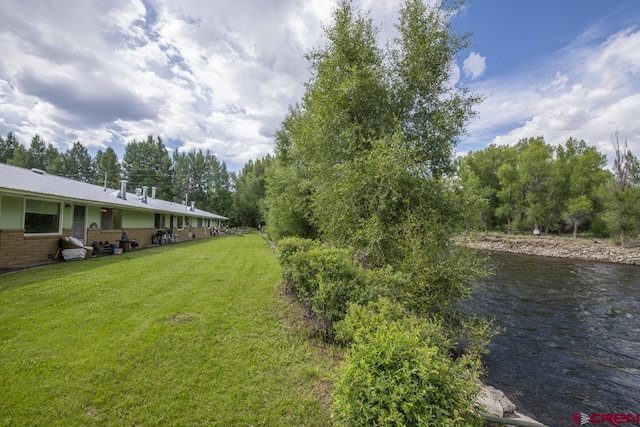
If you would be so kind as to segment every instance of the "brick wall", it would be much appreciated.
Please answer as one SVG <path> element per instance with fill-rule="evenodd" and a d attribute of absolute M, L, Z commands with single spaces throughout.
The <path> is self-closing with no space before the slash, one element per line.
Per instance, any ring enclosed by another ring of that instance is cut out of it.
<path fill-rule="evenodd" d="M 21 265 L 33 264 L 52 260 L 55 256 L 59 247 L 59 242 L 60 236 L 24 236 L 24 229 L 8 230 L 0 230 L 0 268 L 4 268 Z"/>
<path fill-rule="evenodd" d="M 7 230 L 0 230 L 0 268 L 5 268 L 39 263 L 53 260 L 56 255 L 61 256 L 58 252 L 60 238 L 72 235 L 72 229 L 64 229 L 61 236 L 24 236 L 24 229 Z M 94 242 L 102 242 L 109 241 L 109 243 L 118 245 L 117 241 L 121 239 L 123 230 L 113 230 L 87 229 L 87 242 L 89 246 Z M 126 230 L 129 239 L 138 241 L 141 247 L 152 245 L 152 236 L 156 233 L 156 228 L 131 228 Z M 210 237 L 210 230 L 203 228 L 192 227 L 192 232 L 197 239 Z M 189 240 L 189 230 L 175 230 L 180 235 L 181 243 Z"/>

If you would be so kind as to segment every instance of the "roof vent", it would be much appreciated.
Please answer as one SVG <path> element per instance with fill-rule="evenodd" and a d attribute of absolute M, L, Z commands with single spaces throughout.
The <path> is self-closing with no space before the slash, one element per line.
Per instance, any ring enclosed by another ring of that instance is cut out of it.
<path fill-rule="evenodd" d="M 148 188 L 149 187 L 146 186 L 142 187 L 142 201 L 143 203 L 147 203 L 147 200 Z"/>
<path fill-rule="evenodd" d="M 126 180 L 122 180 L 120 181 L 121 185 L 121 188 L 117 196 L 119 198 L 126 200 L 126 189 L 127 185 L 126 185 L 128 181 Z"/>
<path fill-rule="evenodd" d="M 44 170 L 36 168 L 32 168 L 31 171 L 38 174 L 42 175 L 46 175 L 46 172 Z"/>

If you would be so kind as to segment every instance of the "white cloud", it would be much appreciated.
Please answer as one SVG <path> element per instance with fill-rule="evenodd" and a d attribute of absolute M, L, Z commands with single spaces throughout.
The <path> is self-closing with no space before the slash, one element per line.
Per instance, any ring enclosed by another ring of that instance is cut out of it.
<path fill-rule="evenodd" d="M 63 151 L 78 139 L 87 147 L 103 148 L 115 141 L 123 143 L 152 134 L 180 143 L 180 149 L 205 148 L 239 168 L 245 162 L 273 151 L 273 135 L 290 105 L 300 99 L 309 76 L 304 53 L 323 44 L 321 24 L 328 25 L 337 0 L 210 1 L 190 0 L 128 0 L 64 2 L 24 0 L 0 7 L 0 47 L 0 135 L 13 130 L 26 145 L 36 132 Z M 583 42 L 569 47 L 535 74 L 522 75 L 499 81 L 482 81 L 487 60 L 475 51 L 465 59 L 462 70 L 453 64 L 450 84 L 457 82 L 461 74 L 475 81 L 470 89 L 488 96 L 479 109 L 479 118 L 470 124 L 468 144 L 514 143 L 521 137 L 544 135 L 550 143 L 561 143 L 570 135 L 607 148 L 610 133 L 617 129 L 635 152 L 640 155 L 640 78 L 640 30 L 629 29 L 614 35 L 596 47 Z M 370 11 L 374 24 L 382 26 L 380 33 L 381 45 L 393 36 L 399 0 L 387 2 L 356 0 L 355 5 Z"/>
<path fill-rule="evenodd" d="M 466 76 L 472 79 L 475 79 L 481 76 L 484 72 L 486 68 L 486 58 L 475 52 L 471 52 L 467 58 L 463 63 L 463 69 L 465 76 Z"/>
<path fill-rule="evenodd" d="M 555 145 L 562 144 L 570 137 L 582 139 L 606 154 L 611 155 L 610 135 L 617 130 L 621 139 L 628 140 L 630 149 L 640 155 L 640 60 L 640 50 L 631 47 L 640 45 L 640 30 L 628 29 L 617 33 L 597 45 L 585 46 L 571 50 L 563 50 L 559 56 L 541 66 L 537 73 L 519 75 L 506 79 L 484 81 L 470 85 L 471 89 L 486 96 L 486 100 L 478 107 L 479 115 L 469 126 L 470 137 L 465 140 L 460 148 L 480 149 L 488 143 L 507 144 L 511 145 L 523 138 L 543 135 L 548 143 Z"/>

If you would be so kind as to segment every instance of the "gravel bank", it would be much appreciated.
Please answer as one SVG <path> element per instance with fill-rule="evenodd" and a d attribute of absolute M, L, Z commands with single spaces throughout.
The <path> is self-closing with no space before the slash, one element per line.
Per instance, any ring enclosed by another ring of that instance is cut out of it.
<path fill-rule="evenodd" d="M 460 236 L 455 240 L 460 244 L 477 249 L 498 251 L 541 256 L 574 259 L 590 261 L 614 263 L 632 265 L 640 265 L 640 248 L 623 248 L 607 243 L 592 239 L 555 238 L 512 236 L 476 236 L 472 237 Z"/>

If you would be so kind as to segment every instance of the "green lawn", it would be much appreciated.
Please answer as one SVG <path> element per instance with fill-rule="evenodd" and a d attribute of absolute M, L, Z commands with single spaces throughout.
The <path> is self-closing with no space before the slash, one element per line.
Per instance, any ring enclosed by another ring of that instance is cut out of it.
<path fill-rule="evenodd" d="M 281 272 L 278 263 L 265 241 L 254 234 L 190 242 L 77 262 L 70 262 L 0 276 L 0 426 L 63 426 L 96 425 L 133 426 L 218 426 L 330 426 L 327 398 L 336 357 L 328 349 L 310 341 L 292 319 L 288 303 L 280 293 Z"/>

